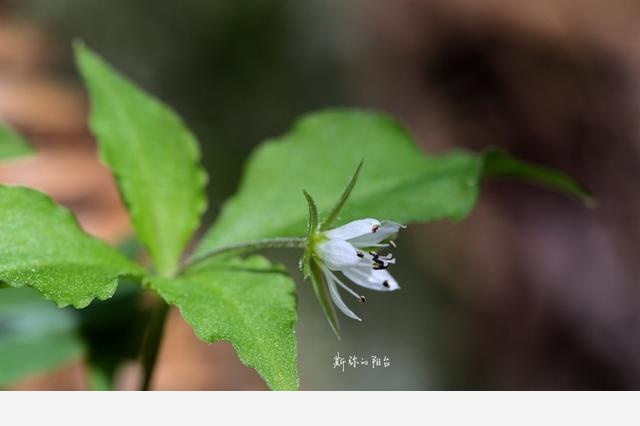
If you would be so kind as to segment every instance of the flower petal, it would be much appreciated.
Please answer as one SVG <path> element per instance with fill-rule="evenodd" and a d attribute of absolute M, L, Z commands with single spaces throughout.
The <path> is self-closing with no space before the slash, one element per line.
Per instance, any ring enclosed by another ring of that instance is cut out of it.
<path fill-rule="evenodd" d="M 362 248 L 365 247 L 370 247 L 379 243 L 398 233 L 400 229 L 404 228 L 407 226 L 391 221 L 382 221 L 377 229 L 373 232 L 350 239 L 347 240 L 356 247 Z"/>
<path fill-rule="evenodd" d="M 345 241 L 340 239 L 330 239 L 317 245 L 317 252 L 326 266 L 333 270 L 340 270 L 346 267 L 357 265 L 360 261 L 357 250 L 352 245 Z"/>
<path fill-rule="evenodd" d="M 365 264 L 360 264 L 356 266 L 348 268 L 344 268 L 341 272 L 348 278 L 355 283 L 363 287 L 379 291 L 393 291 L 400 288 L 397 282 L 386 269 L 374 270 L 372 267 Z"/>
<path fill-rule="evenodd" d="M 346 315 L 358 321 L 363 321 L 358 316 L 351 311 L 343 301 L 341 297 L 337 288 L 336 283 L 330 272 L 326 268 L 322 268 L 329 290 L 332 299 L 337 308 Z"/>
<path fill-rule="evenodd" d="M 371 234 L 374 227 L 378 227 L 382 224 L 378 220 L 370 218 L 356 220 L 334 229 L 325 232 L 326 236 L 331 239 L 338 238 L 336 239 L 349 240 L 367 234 Z"/>

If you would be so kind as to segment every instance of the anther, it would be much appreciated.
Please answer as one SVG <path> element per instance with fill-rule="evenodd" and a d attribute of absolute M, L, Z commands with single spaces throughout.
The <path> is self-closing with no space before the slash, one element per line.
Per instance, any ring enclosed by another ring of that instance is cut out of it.
<path fill-rule="evenodd" d="M 380 227 L 380 225 L 373 225 L 372 229 L 372 233 L 376 233 Z"/>
<path fill-rule="evenodd" d="M 389 241 L 388 242 L 388 243 L 391 247 L 395 249 L 396 247 L 397 249 L 397 243 L 396 245 L 395 241 L 391 240 Z"/>
<path fill-rule="evenodd" d="M 382 284 L 385 288 L 390 288 L 390 286 L 389 282 L 385 280 Z"/>
<path fill-rule="evenodd" d="M 359 303 L 365 303 L 366 301 L 366 300 L 365 296 L 359 296 L 359 299 L 357 299 L 361 302 Z"/>
<path fill-rule="evenodd" d="M 357 251 L 357 255 L 359 258 L 363 258 L 364 257 L 364 253 L 363 253 L 359 251 Z"/>
<path fill-rule="evenodd" d="M 373 258 L 374 260 L 379 258 L 379 254 L 373 251 L 370 251 L 369 253 Z"/>

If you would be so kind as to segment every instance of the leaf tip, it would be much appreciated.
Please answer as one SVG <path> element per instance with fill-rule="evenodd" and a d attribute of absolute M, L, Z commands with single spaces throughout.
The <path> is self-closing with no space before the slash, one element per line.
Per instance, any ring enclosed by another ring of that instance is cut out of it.
<path fill-rule="evenodd" d="M 92 53 L 90 48 L 86 44 L 82 38 L 77 37 L 72 40 L 72 47 L 76 63 L 79 65 L 82 58 L 88 54 Z"/>
<path fill-rule="evenodd" d="M 585 206 L 590 209 L 595 209 L 599 206 L 598 202 L 594 196 L 589 191 L 585 190 L 585 192 L 582 198 L 582 200 Z"/>
<path fill-rule="evenodd" d="M 304 196 L 308 202 L 315 204 L 315 200 L 314 200 L 312 195 L 307 191 L 303 189 L 302 191 Z"/>
<path fill-rule="evenodd" d="M 324 221 L 320 226 L 320 230 L 325 230 L 329 228 L 332 224 L 339 216 L 345 204 L 349 198 L 358 180 L 361 169 L 364 163 L 364 158 L 359 163 L 356 169 L 347 186 L 344 190 L 342 194 L 335 205 L 332 210 Z"/>
<path fill-rule="evenodd" d="M 72 46 L 75 52 L 85 48 L 86 46 L 86 44 L 82 38 L 78 37 L 74 37 L 72 40 Z"/>

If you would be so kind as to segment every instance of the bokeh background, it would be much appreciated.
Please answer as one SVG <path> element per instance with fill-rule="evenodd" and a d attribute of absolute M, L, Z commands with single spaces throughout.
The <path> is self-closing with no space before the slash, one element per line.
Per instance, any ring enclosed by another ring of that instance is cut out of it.
<path fill-rule="evenodd" d="M 296 273 L 299 297 L 298 339 L 302 390 L 550 389 L 640 389 L 640 282 L 639 276 L 640 219 L 640 3 L 634 0 L 393 0 L 55 0 L 0 0 L 0 119 L 11 123 L 35 145 L 36 157 L 0 166 L 0 181 L 26 184 L 46 191 L 77 214 L 84 228 L 116 244 L 132 233 L 109 172 L 99 164 L 87 126 L 87 101 L 71 59 L 71 41 L 79 37 L 121 70 L 175 108 L 199 137 L 210 178 L 211 207 L 204 224 L 212 223 L 222 202 L 235 190 L 245 158 L 261 140 L 284 133 L 300 114 L 330 106 L 352 106 L 379 110 L 392 115 L 409 128 L 426 151 L 437 153 L 457 146 L 476 150 L 498 145 L 527 160 L 566 170 L 592 190 L 599 204 L 594 210 L 554 192 L 520 183 L 484 182 L 480 201 L 470 217 L 460 223 L 437 223 L 413 226 L 400 237 L 396 274 L 403 290 L 392 294 L 367 294 L 367 303 L 358 310 L 366 320 L 359 324 L 342 318 L 343 340 L 335 340 L 309 287 Z M 176 311 L 171 313 L 154 389 L 265 389 L 259 375 L 240 364 L 229 344 L 201 344 Z M 22 379 L 12 389 L 85 389 L 88 372 L 82 360 L 62 365 L 52 373 Z M 389 357 L 389 368 L 332 369 L 333 356 Z M 135 387 L 136 365 L 130 362 L 117 370 L 119 388 Z M 271 254 L 295 270 L 295 255 L 287 252 Z M 121 329 L 135 328 L 125 321 Z"/>

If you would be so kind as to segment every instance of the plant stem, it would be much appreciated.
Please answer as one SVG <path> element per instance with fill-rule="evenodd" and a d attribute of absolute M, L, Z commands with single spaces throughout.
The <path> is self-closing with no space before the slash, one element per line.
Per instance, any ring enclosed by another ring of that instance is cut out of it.
<path fill-rule="evenodd" d="M 156 364 L 164 329 L 165 322 L 169 309 L 169 305 L 162 300 L 158 300 L 159 304 L 153 311 L 146 331 L 145 338 L 142 350 L 142 359 L 143 375 L 141 385 L 141 390 L 145 391 L 149 390 Z"/>
<path fill-rule="evenodd" d="M 305 248 L 307 243 L 306 238 L 301 237 L 297 238 L 277 238 L 256 240 L 235 244 L 224 246 L 210 250 L 189 259 L 184 266 L 183 270 L 198 263 L 210 258 L 224 253 L 236 251 L 255 251 L 270 248 Z"/>

